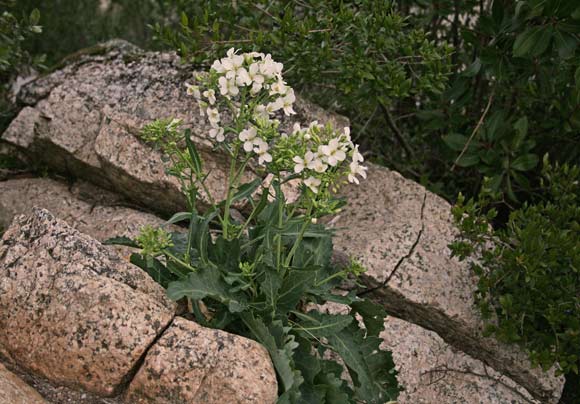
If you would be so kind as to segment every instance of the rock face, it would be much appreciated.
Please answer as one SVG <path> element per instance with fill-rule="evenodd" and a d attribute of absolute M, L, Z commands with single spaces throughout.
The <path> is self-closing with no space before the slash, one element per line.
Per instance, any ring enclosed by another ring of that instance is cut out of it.
<path fill-rule="evenodd" d="M 146 53 L 124 41 L 113 41 L 96 47 L 92 51 L 80 56 L 62 69 L 27 84 L 19 94 L 19 101 L 26 105 L 2 136 L 3 140 L 22 149 L 36 162 L 41 162 L 60 172 L 89 180 L 99 185 L 125 195 L 137 203 L 166 214 L 182 210 L 186 201 L 179 189 L 179 181 L 165 173 L 166 165 L 158 153 L 135 136 L 145 124 L 159 118 L 181 118 L 186 126 L 192 127 L 202 156 L 211 172 L 207 184 L 214 197 L 220 200 L 224 194 L 227 168 L 221 155 L 211 150 L 208 142 L 203 140 L 209 128 L 206 120 L 199 116 L 197 106 L 192 98 L 186 95 L 184 83 L 193 80 L 194 73 L 189 66 L 182 65 L 178 57 L 172 54 Z M 291 121 L 283 121 L 282 127 L 290 128 L 293 121 L 306 122 L 317 119 L 322 122 L 331 121 L 340 126 L 349 125 L 344 118 L 331 115 L 300 99 L 295 108 L 298 113 Z"/>
<path fill-rule="evenodd" d="M 65 221 L 72 227 L 100 241 L 119 236 L 134 237 L 138 235 L 142 227 L 146 225 L 157 227 L 163 224 L 163 220 L 151 214 L 123 206 L 123 200 L 116 196 L 85 182 L 79 181 L 70 186 L 49 178 L 23 178 L 0 182 L 0 228 L 7 228 L 10 223 L 16 215 L 29 213 L 35 206 L 47 209 L 58 218 Z M 122 250 L 125 254 L 129 250 Z"/>
<path fill-rule="evenodd" d="M 0 246 L 0 354 L 21 366 L 54 382 L 83 388 L 101 395 L 113 395 L 126 379 L 147 349 L 173 318 L 174 306 L 165 296 L 164 291 L 142 271 L 117 257 L 95 240 L 76 231 L 45 210 L 35 209 L 30 217 L 19 216 L 3 236 Z"/>
<path fill-rule="evenodd" d="M 0 404 L 46 404 L 46 401 L 31 387 L 14 374 L 9 371 L 0 363 Z"/>
<path fill-rule="evenodd" d="M 148 353 L 144 363 L 129 387 L 127 401 L 131 403 L 161 403 L 165 404 L 196 403 L 221 404 L 225 402 L 235 404 L 274 404 L 277 399 L 277 391 L 276 376 L 265 348 L 253 341 L 218 330 L 207 329 L 185 319 L 176 318 L 157 343 Z"/>
<path fill-rule="evenodd" d="M 397 380 L 405 389 L 396 401 L 400 404 L 427 404 L 438 403 L 453 404 L 476 403 L 494 404 L 517 403 L 540 403 L 540 401 L 534 400 L 526 390 L 507 377 L 502 375 L 483 363 L 448 345 L 435 333 L 405 321 L 389 316 L 385 321 L 385 330 L 381 335 L 384 341 L 381 347 L 391 351 L 398 371 Z"/>
<path fill-rule="evenodd" d="M 557 403 L 563 387 L 563 377 L 555 377 L 554 372 L 544 373 L 538 368 L 532 369 L 526 354 L 513 345 L 500 344 L 496 339 L 482 337 L 483 323 L 474 304 L 473 295 L 476 279 L 467 264 L 451 259 L 448 244 L 452 242 L 457 231 L 453 224 L 449 204 L 417 184 L 388 169 L 370 165 L 367 179 L 360 187 L 348 186 L 341 191 L 349 202 L 342 213 L 333 219 L 332 224 L 340 229 L 335 240 L 335 248 L 357 258 L 368 270 L 363 276 L 362 280 L 370 290 L 367 296 L 383 305 L 389 313 L 437 333 L 449 344 L 480 360 L 502 374 L 508 376 L 525 388 L 538 400 L 548 403 Z"/>

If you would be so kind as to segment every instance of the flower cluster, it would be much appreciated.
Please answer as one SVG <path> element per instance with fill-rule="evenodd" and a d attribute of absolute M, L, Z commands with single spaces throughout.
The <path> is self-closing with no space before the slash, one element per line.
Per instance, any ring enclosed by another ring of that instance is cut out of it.
<path fill-rule="evenodd" d="M 366 167 L 362 165 L 363 157 L 351 139 L 348 126 L 342 133 L 337 133 L 332 127 L 320 125 L 315 121 L 303 129 L 296 123 L 290 135 L 278 133 L 278 122 L 274 116 L 279 111 L 287 116 L 295 113 L 293 106 L 296 99 L 294 91 L 284 80 L 282 75 L 283 65 L 273 60 L 270 54 L 253 52 L 240 54 L 232 48 L 223 59 L 214 61 L 208 75 L 198 78 L 202 83 L 201 87 L 187 83 L 187 93 L 196 98 L 202 115 L 206 116 L 211 128 L 208 134 L 212 140 L 233 154 L 243 150 L 249 158 L 253 157 L 271 173 L 290 173 L 301 180 L 305 187 L 315 194 L 330 187 L 339 176 L 346 176 L 349 182 L 359 184 L 359 177 L 366 178 Z"/>

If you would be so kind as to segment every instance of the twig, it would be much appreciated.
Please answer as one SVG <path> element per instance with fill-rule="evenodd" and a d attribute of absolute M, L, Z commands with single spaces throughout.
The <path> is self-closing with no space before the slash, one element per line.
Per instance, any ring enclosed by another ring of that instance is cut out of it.
<path fill-rule="evenodd" d="M 463 148 L 461 152 L 455 161 L 450 170 L 450 171 L 454 171 L 455 168 L 458 162 L 464 154 L 469 146 L 474 137 L 480 128 L 491 106 L 494 97 L 495 89 L 494 87 L 490 96 L 487 104 L 484 111 L 479 120 L 477 124 Z"/>
<path fill-rule="evenodd" d="M 404 138 L 401 132 L 395 123 L 388 109 L 382 101 L 379 101 L 379 105 L 382 111 L 386 121 L 391 130 L 393 131 L 397 140 L 405 150 L 407 154 L 407 156 L 413 158 L 414 154 L 412 150 Z"/>

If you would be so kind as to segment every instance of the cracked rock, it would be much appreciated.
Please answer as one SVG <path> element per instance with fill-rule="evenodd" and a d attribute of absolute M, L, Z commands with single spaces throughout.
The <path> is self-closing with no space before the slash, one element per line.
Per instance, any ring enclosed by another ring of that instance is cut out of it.
<path fill-rule="evenodd" d="M 173 318 L 174 304 L 167 299 L 163 289 L 141 270 L 131 265 L 90 237 L 79 232 L 55 217 L 47 210 L 35 208 L 29 216 L 17 216 L 5 233 L 0 244 L 0 354 L 28 372 L 42 376 L 54 383 L 83 389 L 103 396 L 114 395 L 121 387 L 147 349 Z"/>
<path fill-rule="evenodd" d="M 556 377 L 553 369 L 546 373 L 539 368 L 532 368 L 526 354 L 516 346 L 500 343 L 496 339 L 482 336 L 483 322 L 474 303 L 474 292 L 477 280 L 467 264 L 451 258 L 448 247 L 457 233 L 450 211 L 451 206 L 443 199 L 427 191 L 423 187 L 393 171 L 369 164 L 368 179 L 360 186 L 346 186 L 340 193 L 347 198 L 348 204 L 331 222 L 338 230 L 334 243 L 336 250 L 344 252 L 359 260 L 368 270 L 362 277 L 362 281 L 370 290 L 366 295 L 384 306 L 388 313 L 437 333 L 450 345 L 487 364 L 498 372 L 509 377 L 529 391 L 536 399 L 546 403 L 556 403 L 560 397 L 564 381 L 563 377 Z"/>
<path fill-rule="evenodd" d="M 17 376 L 8 370 L 0 363 L 0 404 L 46 404 L 46 402 L 39 393 Z"/>
<path fill-rule="evenodd" d="M 188 403 L 229 404 L 274 404 L 277 399 L 277 385 L 275 373 L 266 349 L 254 341 L 219 330 L 204 328 L 193 322 L 177 317 L 156 344 L 150 349 L 141 368 L 129 386 L 126 400 L 131 403 L 184 404 Z"/>
<path fill-rule="evenodd" d="M 56 217 L 65 221 L 72 227 L 100 241 L 104 241 L 113 237 L 123 236 L 134 238 L 139 234 L 141 228 L 146 225 L 157 227 L 164 224 L 163 220 L 153 215 L 137 210 L 122 206 L 123 201 L 117 196 L 113 195 L 86 182 L 78 181 L 71 187 L 58 181 L 47 178 L 23 178 L 0 182 L 0 229 L 7 228 L 14 216 L 30 212 L 34 206 L 47 209 Z M 136 251 L 127 247 L 115 246 L 107 246 L 115 249 L 124 256 Z M 171 230 L 177 230 L 175 226 L 167 226 Z"/>

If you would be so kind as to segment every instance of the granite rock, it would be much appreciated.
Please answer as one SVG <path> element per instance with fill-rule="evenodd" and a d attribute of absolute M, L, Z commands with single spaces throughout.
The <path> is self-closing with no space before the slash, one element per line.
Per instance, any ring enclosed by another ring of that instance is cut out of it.
<path fill-rule="evenodd" d="M 8 370 L 7 370 L 5 366 L 0 363 L 0 404 L 47 404 L 43 397 L 30 386 L 17 376 Z"/>
<path fill-rule="evenodd" d="M 0 354 L 23 369 L 42 376 L 55 383 L 81 388 L 103 396 L 114 395 L 131 375 L 144 353 L 172 320 L 175 307 L 166 297 L 164 290 L 141 270 L 131 265 L 95 240 L 75 230 L 46 210 L 35 208 L 29 216 L 17 216 L 0 241 Z"/>
<path fill-rule="evenodd" d="M 560 397 L 564 382 L 563 377 L 555 377 L 555 368 L 546 373 L 539 368 L 532 368 L 526 353 L 514 345 L 503 344 L 493 338 L 482 336 L 484 324 L 474 303 L 474 293 L 477 281 L 468 264 L 451 258 L 448 246 L 457 234 L 457 230 L 453 223 L 449 203 L 395 172 L 370 164 L 367 179 L 361 186 L 345 186 L 340 193 L 347 198 L 348 204 L 330 223 L 338 229 L 334 243 L 335 249 L 356 258 L 368 270 L 361 278 L 367 289 L 366 296 L 383 305 L 390 314 L 435 332 L 447 343 L 477 359 L 526 388 L 536 399 L 548 403 L 556 403 Z"/>
<path fill-rule="evenodd" d="M 129 403 L 192 404 L 202 403 L 215 404 L 227 403 L 236 404 L 274 404 L 277 399 L 277 387 L 276 376 L 266 349 L 254 341 L 219 330 L 204 328 L 193 322 L 177 317 L 152 349 L 148 353 L 142 366 L 129 387 L 126 399 Z"/>

